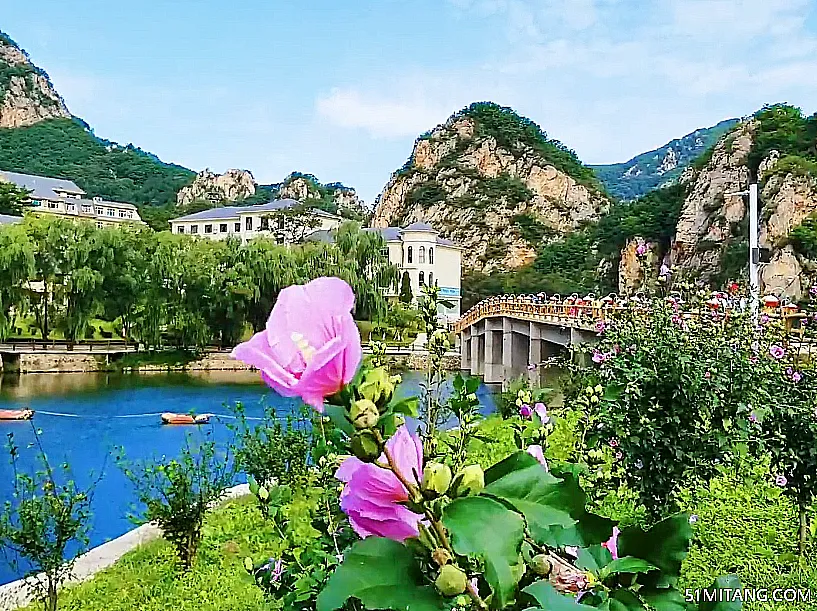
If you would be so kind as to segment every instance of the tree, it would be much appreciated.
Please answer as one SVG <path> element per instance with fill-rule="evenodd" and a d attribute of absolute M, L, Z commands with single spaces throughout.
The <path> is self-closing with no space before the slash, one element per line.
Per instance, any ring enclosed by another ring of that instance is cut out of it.
<path fill-rule="evenodd" d="M 18 188 L 15 184 L 0 181 L 0 214 L 13 215 L 18 215 L 22 214 L 23 205 L 28 198 L 28 191 Z"/>
<path fill-rule="evenodd" d="M 275 211 L 263 217 L 262 222 L 266 221 L 271 229 L 279 238 L 279 243 L 289 243 L 300 244 L 311 233 L 320 226 L 321 222 L 312 209 L 304 204 L 298 204 Z"/>
<path fill-rule="evenodd" d="M 32 246 L 27 234 L 22 226 L 16 224 L 3 227 L 0 231 L 0 339 L 5 339 L 13 326 L 15 315 L 23 310 L 26 302 L 27 292 L 24 287 L 34 271 L 34 254 Z"/>
<path fill-rule="evenodd" d="M 404 271 L 402 276 L 399 297 L 400 301 L 406 304 L 411 304 L 413 297 L 409 275 L 407 271 Z"/>

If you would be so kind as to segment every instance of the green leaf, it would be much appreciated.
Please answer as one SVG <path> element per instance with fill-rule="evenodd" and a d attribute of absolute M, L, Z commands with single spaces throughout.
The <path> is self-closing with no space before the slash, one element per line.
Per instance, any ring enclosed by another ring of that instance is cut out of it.
<path fill-rule="evenodd" d="M 639 582 L 645 585 L 660 588 L 676 586 L 682 562 L 687 556 L 692 535 L 688 514 L 683 513 L 674 515 L 659 522 L 646 531 L 638 527 L 623 528 L 618 539 L 618 549 L 621 556 L 631 556 L 644 559 L 659 568 L 660 572 L 639 577 Z"/>
<path fill-rule="evenodd" d="M 632 574 L 639 573 L 645 573 L 657 570 L 659 569 L 644 559 L 627 556 L 612 561 L 600 571 L 599 578 L 603 580 L 612 575 L 622 573 L 628 573 Z"/>
<path fill-rule="evenodd" d="M 674 588 L 664 589 L 648 589 L 642 588 L 639 592 L 643 600 L 651 606 L 656 611 L 689 611 L 695 608 L 695 606 L 686 601 L 682 593 Z"/>
<path fill-rule="evenodd" d="M 578 568 L 596 573 L 611 562 L 613 559 L 609 550 L 601 545 L 593 545 L 586 548 L 580 548 L 578 551 L 578 556 L 575 563 Z"/>
<path fill-rule="evenodd" d="M 443 523 L 450 532 L 454 551 L 462 555 L 474 555 L 482 558 L 485 565 L 485 578 L 494 593 L 493 603 L 501 609 L 512 599 L 517 580 L 513 567 L 520 562 L 520 551 L 524 530 L 524 522 L 520 516 L 496 501 L 481 495 L 453 500 L 443 511 Z"/>
<path fill-rule="evenodd" d="M 484 478 L 486 486 L 497 480 L 514 471 L 536 465 L 541 467 L 534 457 L 526 452 L 521 451 L 517 451 L 491 467 L 485 471 Z"/>
<path fill-rule="evenodd" d="M 345 555 L 344 561 L 331 576 L 326 586 L 317 598 L 316 611 L 333 611 L 343 606 L 349 598 L 356 597 L 369 609 L 393 609 L 399 611 L 438 611 L 444 607 L 444 602 L 432 586 L 423 585 L 423 576 L 412 551 L 400 543 L 384 538 L 370 537 L 355 543 Z"/>
<path fill-rule="evenodd" d="M 402 399 L 391 403 L 390 408 L 391 412 L 402 414 L 409 417 L 417 417 L 419 412 L 418 403 L 418 399 L 416 396 Z"/>
<path fill-rule="evenodd" d="M 578 488 L 574 489 L 565 485 L 565 481 L 552 476 L 538 463 L 529 467 L 511 472 L 487 486 L 484 490 L 485 494 L 507 501 L 525 516 L 531 534 L 538 543 L 548 543 L 554 541 L 550 531 L 551 526 L 569 527 L 575 525 L 575 520 L 571 517 L 571 513 L 579 513 L 583 510 L 584 496 Z"/>
<path fill-rule="evenodd" d="M 698 607 L 699 611 L 740 611 L 742 608 L 742 601 L 717 602 L 701 601 Z M 706 590 L 712 592 L 719 590 L 729 589 L 733 590 L 742 588 L 741 582 L 739 576 L 732 574 L 718 577 L 708 589 Z"/>
<path fill-rule="evenodd" d="M 351 437 L 356 433 L 354 427 L 347 417 L 345 408 L 340 406 L 332 405 L 324 405 L 324 414 L 328 416 L 335 425 L 348 436 Z"/>
<path fill-rule="evenodd" d="M 598 608 L 602 609 L 606 609 L 610 611 L 645 611 L 645 607 L 637 595 L 630 590 L 624 589 L 618 589 L 612 591 L 609 598 Z"/>
<path fill-rule="evenodd" d="M 619 383 L 611 383 L 604 388 L 603 397 L 604 401 L 616 401 L 620 398 L 623 393 L 625 388 L 625 384 Z"/>
<path fill-rule="evenodd" d="M 542 609 L 548 611 L 588 611 L 595 608 L 577 602 L 574 597 L 561 594 L 546 579 L 532 583 L 521 591 L 533 597 L 539 604 Z"/>
<path fill-rule="evenodd" d="M 476 393 L 480 386 L 481 382 L 480 378 L 476 377 L 468 377 L 465 381 L 465 390 L 468 394 L 472 393 Z"/>

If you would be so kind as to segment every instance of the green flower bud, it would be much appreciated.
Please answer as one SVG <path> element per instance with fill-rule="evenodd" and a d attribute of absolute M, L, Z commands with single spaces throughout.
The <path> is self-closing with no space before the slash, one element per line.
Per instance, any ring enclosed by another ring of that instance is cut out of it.
<path fill-rule="evenodd" d="M 599 398 L 597 395 L 593 395 L 590 399 L 591 403 L 595 403 L 594 404 L 599 402 Z"/>
<path fill-rule="evenodd" d="M 243 561 L 244 569 L 251 573 L 254 572 L 254 564 L 252 558 L 248 557 L 245 557 Z"/>
<path fill-rule="evenodd" d="M 452 555 L 445 548 L 437 547 L 432 553 L 432 559 L 441 567 L 449 563 L 452 559 Z"/>
<path fill-rule="evenodd" d="M 264 501 L 268 500 L 270 495 L 269 492 L 266 487 L 260 486 L 258 490 L 258 497 L 263 501 Z"/>
<path fill-rule="evenodd" d="M 453 483 L 452 490 L 452 496 L 457 497 L 466 496 L 470 494 L 478 494 L 484 487 L 484 473 L 482 469 L 479 465 L 469 465 L 460 470 Z"/>
<path fill-rule="evenodd" d="M 359 430 L 352 438 L 350 446 L 353 454 L 359 459 L 364 462 L 373 462 L 381 455 L 381 450 L 373 433 L 368 430 Z"/>
<path fill-rule="evenodd" d="M 441 568 L 434 585 L 443 596 L 455 596 L 465 592 L 467 585 L 467 576 L 463 571 L 453 564 L 447 564 Z"/>
<path fill-rule="evenodd" d="M 395 388 L 395 384 L 388 374 L 385 368 L 381 367 L 364 372 L 362 382 L 358 388 L 358 391 L 362 397 L 374 403 L 379 407 L 385 406 L 391 399 Z"/>
<path fill-rule="evenodd" d="M 599 383 L 594 389 L 596 394 L 602 394 L 603 390 L 603 388 Z"/>
<path fill-rule="evenodd" d="M 547 576 L 550 572 L 552 568 L 551 564 L 546 555 L 542 554 L 538 554 L 531 559 L 530 565 L 533 571 L 537 574 L 543 576 Z"/>
<path fill-rule="evenodd" d="M 450 468 L 446 465 L 434 462 L 430 462 L 425 467 L 421 487 L 424 492 L 432 493 L 436 496 L 445 494 L 451 484 L 452 476 Z"/>
<path fill-rule="evenodd" d="M 466 396 L 468 400 L 473 402 L 477 401 L 477 395 L 474 393 L 470 393 Z"/>
<path fill-rule="evenodd" d="M 471 600 L 468 596 L 464 595 L 459 595 L 455 600 L 455 605 L 459 607 L 463 607 L 468 608 L 471 604 Z"/>
<path fill-rule="evenodd" d="M 350 410 L 350 418 L 356 429 L 368 429 L 376 426 L 380 416 L 377 406 L 370 399 L 361 399 L 353 403 Z"/>
<path fill-rule="evenodd" d="M 592 395 L 594 394 L 594 390 L 593 387 L 587 386 L 589 387 L 586 387 L 585 391 L 587 395 Z"/>

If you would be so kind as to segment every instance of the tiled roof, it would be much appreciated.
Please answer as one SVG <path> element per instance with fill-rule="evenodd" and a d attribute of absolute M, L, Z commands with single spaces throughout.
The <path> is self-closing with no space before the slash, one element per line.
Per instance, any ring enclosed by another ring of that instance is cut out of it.
<path fill-rule="evenodd" d="M 421 222 L 414 222 L 405 228 L 406 231 L 421 231 L 436 232 L 430 224 Z"/>
<path fill-rule="evenodd" d="M 0 225 L 5 224 L 11 224 L 16 223 L 22 221 L 22 217 L 0 214 Z"/>
<path fill-rule="evenodd" d="M 263 204 L 248 206 L 229 206 L 209 209 L 174 219 L 172 221 L 220 220 L 227 219 L 238 218 L 242 213 L 272 212 L 288 208 L 301 203 L 292 199 L 278 199 Z M 325 216 L 336 218 L 336 216 L 318 209 L 313 209 L 312 212 L 319 216 Z"/>
<path fill-rule="evenodd" d="M 4 171 L 0 171 L 0 179 L 13 183 L 19 187 L 31 191 L 31 197 L 36 198 L 55 199 L 59 198 L 56 191 L 67 192 L 74 194 L 84 195 L 86 193 L 70 180 L 44 177 Z"/>

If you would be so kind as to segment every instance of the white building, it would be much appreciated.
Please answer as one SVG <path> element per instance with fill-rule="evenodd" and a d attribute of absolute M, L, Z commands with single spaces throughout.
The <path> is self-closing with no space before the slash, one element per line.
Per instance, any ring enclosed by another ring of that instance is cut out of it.
<path fill-rule="evenodd" d="M 462 249 L 451 241 L 443 238 L 429 224 L 416 222 L 404 228 L 392 227 L 371 230 L 380 232 L 385 241 L 390 262 L 399 268 L 398 285 L 387 295 L 394 298 L 398 297 L 404 274 L 408 275 L 412 293 L 415 299 L 421 294 L 421 285 L 437 285 L 440 290 L 440 298 L 449 302 L 454 306 L 450 308 L 440 307 L 440 314 L 449 321 L 458 320 L 461 312 L 461 271 Z"/>
<path fill-rule="evenodd" d="M 309 209 L 311 220 L 309 227 L 288 227 L 287 223 L 291 219 L 275 213 L 301 204 L 293 199 L 272 200 L 265 204 L 249 206 L 229 206 L 210 209 L 170 220 L 172 233 L 197 235 L 213 239 L 223 239 L 229 237 L 239 237 L 243 242 L 259 236 L 271 237 L 282 243 L 289 243 L 299 238 L 304 239 L 317 232 L 337 229 L 344 220 L 339 216 L 317 209 Z M 295 220 L 294 225 L 300 224 Z"/>
<path fill-rule="evenodd" d="M 51 214 L 67 218 L 78 218 L 95 221 L 98 227 L 109 226 L 124 222 L 143 223 L 134 204 L 107 201 L 97 197 L 90 199 L 85 198 L 86 193 L 70 180 L 51 178 L 4 171 L 0 171 L 0 181 L 12 183 L 30 192 L 27 207 L 36 214 Z"/>

